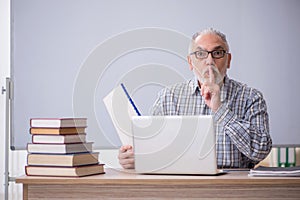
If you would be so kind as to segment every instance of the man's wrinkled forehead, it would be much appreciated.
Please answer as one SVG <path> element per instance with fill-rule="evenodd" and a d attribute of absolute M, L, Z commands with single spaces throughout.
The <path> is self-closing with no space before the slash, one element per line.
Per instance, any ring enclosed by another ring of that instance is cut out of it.
<path fill-rule="evenodd" d="M 206 33 L 208 34 L 198 35 L 193 41 L 193 49 L 196 50 L 200 49 L 205 50 L 211 50 L 222 49 L 227 50 L 226 45 L 226 44 L 222 39 L 221 37 L 215 34 L 210 33 Z"/>

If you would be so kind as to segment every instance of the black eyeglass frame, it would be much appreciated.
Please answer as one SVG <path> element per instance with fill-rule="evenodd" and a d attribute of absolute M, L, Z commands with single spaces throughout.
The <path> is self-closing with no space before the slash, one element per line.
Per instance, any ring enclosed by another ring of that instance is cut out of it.
<path fill-rule="evenodd" d="M 216 50 L 210 51 L 202 50 L 198 50 L 194 52 L 190 53 L 190 55 L 196 55 L 194 56 L 198 59 L 203 59 L 207 58 L 210 53 L 212 56 L 212 58 L 217 59 L 223 58 L 225 55 L 225 54 L 229 54 L 226 50 L 222 49 L 218 49 Z M 200 58 L 197 56 L 197 52 L 205 52 L 208 54 L 204 57 Z M 219 51 L 223 52 L 223 55 L 220 57 L 214 57 L 216 56 L 212 53 Z"/>

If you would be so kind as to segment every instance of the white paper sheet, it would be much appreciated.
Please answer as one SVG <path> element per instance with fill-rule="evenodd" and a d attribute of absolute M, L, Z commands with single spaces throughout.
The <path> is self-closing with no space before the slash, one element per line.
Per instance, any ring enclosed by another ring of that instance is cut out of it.
<path fill-rule="evenodd" d="M 103 100 L 107 110 L 112 120 L 114 126 L 123 145 L 133 145 L 133 141 L 131 127 L 131 117 L 133 116 L 137 116 L 137 115 L 134 109 L 125 93 L 122 88 L 120 84 L 119 86 L 112 90 Z"/>

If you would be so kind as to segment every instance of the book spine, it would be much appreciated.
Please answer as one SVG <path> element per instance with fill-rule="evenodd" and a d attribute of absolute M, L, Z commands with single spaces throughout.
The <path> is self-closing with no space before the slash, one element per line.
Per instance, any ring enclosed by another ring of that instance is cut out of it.
<path fill-rule="evenodd" d="M 32 120 L 34 119 L 30 119 L 30 127 L 32 127 Z"/>
<path fill-rule="evenodd" d="M 291 167 L 296 166 L 296 151 L 295 147 L 278 147 L 278 167 Z"/>
<path fill-rule="evenodd" d="M 28 177 L 29 174 L 28 173 L 28 166 L 25 166 L 25 173 Z"/>

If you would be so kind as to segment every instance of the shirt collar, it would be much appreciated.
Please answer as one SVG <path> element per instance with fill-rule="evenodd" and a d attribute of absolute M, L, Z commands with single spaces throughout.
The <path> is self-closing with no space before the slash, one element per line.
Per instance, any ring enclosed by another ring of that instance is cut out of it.
<path fill-rule="evenodd" d="M 198 91 L 200 91 L 200 86 L 199 88 L 198 80 L 196 76 L 193 76 L 195 77 L 191 80 L 190 85 L 190 86 L 192 93 L 193 94 L 194 94 Z"/>
<path fill-rule="evenodd" d="M 226 100 L 228 88 L 229 88 L 229 77 L 228 79 L 227 75 L 225 75 L 224 80 L 223 86 L 222 84 L 220 91 L 221 89 L 220 99 L 222 103 Z"/>
<path fill-rule="evenodd" d="M 221 102 L 224 102 L 226 98 L 227 94 L 227 92 L 229 85 L 229 79 L 226 74 L 226 76 L 224 78 L 224 85 L 223 83 L 220 90 L 221 94 L 220 93 Z M 198 90 L 200 93 L 200 88 L 198 82 L 198 80 L 196 76 L 193 76 L 195 77 L 191 80 L 190 85 L 190 89 L 191 87 L 192 94 L 195 94 Z"/>

